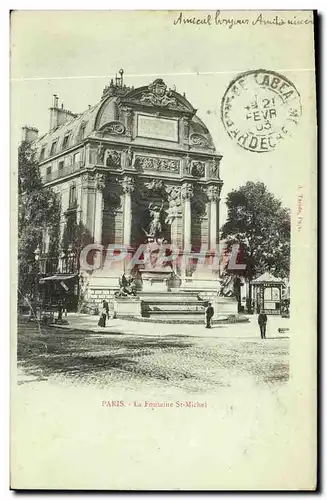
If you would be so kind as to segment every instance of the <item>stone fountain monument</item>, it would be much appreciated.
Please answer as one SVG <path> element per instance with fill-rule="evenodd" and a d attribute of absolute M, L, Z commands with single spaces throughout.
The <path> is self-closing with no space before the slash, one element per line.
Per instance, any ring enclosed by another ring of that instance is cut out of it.
<path fill-rule="evenodd" d="M 163 202 L 160 206 L 150 203 L 148 209 L 150 216 L 150 221 L 148 230 L 143 229 L 146 236 L 146 249 L 144 253 L 144 268 L 139 269 L 142 281 L 142 292 L 166 292 L 170 289 L 169 284 L 170 280 L 174 275 L 173 267 L 171 262 L 164 263 L 160 265 L 160 258 L 165 255 L 165 249 L 168 243 L 163 236 L 163 225 L 162 221 L 163 215 Z M 167 223 L 168 217 L 164 218 Z"/>
<path fill-rule="evenodd" d="M 168 213 L 164 220 L 163 203 L 161 206 L 151 203 L 148 207 L 150 219 L 147 229 L 142 228 L 145 235 L 145 246 L 143 264 L 138 270 L 141 281 L 141 289 L 136 295 L 128 294 L 117 296 L 115 305 L 117 317 L 129 317 L 154 319 L 160 321 L 197 323 L 202 321 L 207 302 L 201 298 L 198 292 L 186 291 L 174 287 L 177 281 L 181 281 L 175 273 L 173 261 L 162 261 L 163 257 L 168 257 L 170 243 L 164 239 L 164 224 L 169 224 L 172 214 Z"/>

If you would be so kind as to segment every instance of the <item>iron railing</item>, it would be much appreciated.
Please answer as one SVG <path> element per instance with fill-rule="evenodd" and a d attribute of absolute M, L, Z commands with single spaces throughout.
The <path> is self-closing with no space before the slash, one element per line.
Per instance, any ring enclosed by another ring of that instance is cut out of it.
<path fill-rule="evenodd" d="M 83 161 L 78 161 L 68 167 L 65 167 L 45 175 L 42 182 L 47 183 L 56 180 L 60 178 L 66 177 L 78 171 L 82 168 L 83 168 Z"/>

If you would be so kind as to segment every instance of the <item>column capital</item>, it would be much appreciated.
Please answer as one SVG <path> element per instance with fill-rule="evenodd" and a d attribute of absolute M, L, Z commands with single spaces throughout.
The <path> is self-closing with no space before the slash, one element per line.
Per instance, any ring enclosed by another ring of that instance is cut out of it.
<path fill-rule="evenodd" d="M 82 187 L 87 187 L 94 188 L 95 184 L 96 177 L 96 173 L 93 169 L 92 171 L 87 171 L 85 172 L 81 175 Z"/>
<path fill-rule="evenodd" d="M 166 191 L 169 203 L 173 202 L 177 203 L 179 202 L 180 204 L 181 188 L 180 186 L 169 185 L 166 187 Z"/>
<path fill-rule="evenodd" d="M 210 202 L 216 202 L 220 200 L 220 198 L 221 186 L 214 185 L 210 185 L 207 189 L 207 195 Z"/>
<path fill-rule="evenodd" d="M 97 172 L 95 176 L 95 184 L 96 190 L 101 191 L 103 191 L 104 188 L 106 183 L 106 175 L 102 173 Z"/>
<path fill-rule="evenodd" d="M 191 183 L 183 183 L 181 189 L 181 195 L 184 200 L 190 200 L 193 196 L 193 191 L 194 193 L 193 186 Z"/>
<path fill-rule="evenodd" d="M 128 176 L 124 176 L 122 183 L 123 192 L 126 194 L 130 194 L 134 191 L 135 187 L 134 184 L 134 180 L 132 177 Z"/>

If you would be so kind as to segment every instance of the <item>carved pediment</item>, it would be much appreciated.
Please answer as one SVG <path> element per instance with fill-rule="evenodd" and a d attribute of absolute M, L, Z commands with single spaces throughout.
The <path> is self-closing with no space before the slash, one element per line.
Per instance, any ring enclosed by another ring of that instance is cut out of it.
<path fill-rule="evenodd" d="M 166 83 L 161 79 L 157 79 L 146 87 L 141 87 L 130 92 L 121 99 L 125 103 L 127 102 L 140 104 L 146 106 L 163 108 L 167 108 L 172 110 L 188 112 L 194 114 L 196 111 L 186 98 L 182 96 L 174 90 L 168 89 Z"/>
<path fill-rule="evenodd" d="M 149 85 L 146 91 L 141 94 L 140 102 L 149 103 L 155 106 L 164 106 L 176 108 L 178 105 L 177 99 L 172 95 L 172 90 L 167 90 L 167 86 L 162 79 L 157 79 Z"/>

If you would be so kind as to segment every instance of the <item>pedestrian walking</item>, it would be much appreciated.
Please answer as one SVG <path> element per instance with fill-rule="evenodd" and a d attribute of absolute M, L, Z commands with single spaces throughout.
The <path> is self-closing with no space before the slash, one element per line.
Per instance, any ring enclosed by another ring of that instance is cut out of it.
<path fill-rule="evenodd" d="M 63 310 L 63 304 L 61 300 L 60 300 L 58 304 L 58 316 L 57 321 L 59 324 L 62 320 Z"/>
<path fill-rule="evenodd" d="M 103 300 L 103 309 L 107 310 L 106 311 L 107 317 L 108 320 L 109 318 L 109 303 L 105 300 Z"/>
<path fill-rule="evenodd" d="M 98 326 L 103 327 L 107 326 L 106 325 L 107 312 L 105 308 L 102 308 L 100 315 L 100 320 L 99 318 Z"/>
<path fill-rule="evenodd" d="M 211 328 L 211 324 L 212 318 L 214 314 L 214 310 L 211 303 L 209 301 L 208 305 L 205 310 L 205 320 L 206 328 Z"/>
<path fill-rule="evenodd" d="M 259 312 L 258 318 L 258 322 L 260 330 L 261 339 L 266 339 L 266 332 L 267 320 L 267 316 L 265 313 Z"/>

